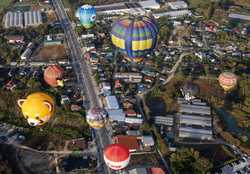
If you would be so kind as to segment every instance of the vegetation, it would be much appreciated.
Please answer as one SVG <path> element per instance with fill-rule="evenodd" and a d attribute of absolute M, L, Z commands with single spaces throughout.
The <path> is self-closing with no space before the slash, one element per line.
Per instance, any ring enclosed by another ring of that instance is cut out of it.
<path fill-rule="evenodd" d="M 0 13 L 2 13 L 4 9 L 5 9 L 14 1 L 12 0 L 1 0 L 0 3 Z"/>
<path fill-rule="evenodd" d="M 212 163 L 207 159 L 201 156 L 200 156 L 199 152 L 193 149 L 184 148 L 175 153 L 171 154 L 170 159 L 172 169 L 174 174 L 191 174 L 189 173 L 196 174 L 207 174 L 212 167 Z"/>
<path fill-rule="evenodd" d="M 159 40 L 163 43 L 167 44 L 171 34 L 171 32 L 173 28 L 173 27 L 169 19 L 167 18 L 169 17 L 162 17 L 158 19 L 159 31 Z"/>

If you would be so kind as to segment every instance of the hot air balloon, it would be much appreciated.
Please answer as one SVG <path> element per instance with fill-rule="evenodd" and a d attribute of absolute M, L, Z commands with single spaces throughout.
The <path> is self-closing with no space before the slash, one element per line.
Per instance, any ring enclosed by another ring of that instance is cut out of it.
<path fill-rule="evenodd" d="M 224 72 L 220 74 L 218 80 L 220 85 L 226 92 L 229 91 L 235 87 L 237 83 L 237 77 L 234 73 L 228 72 Z"/>
<path fill-rule="evenodd" d="M 46 82 L 48 84 L 53 87 L 62 86 L 64 86 L 62 78 L 63 78 L 63 75 L 64 71 L 60 66 L 56 65 L 51 65 L 47 67 L 44 72 L 44 79 Z"/>
<path fill-rule="evenodd" d="M 101 108 L 96 107 L 91 109 L 87 112 L 87 116 L 86 116 L 88 124 L 93 128 L 95 129 L 99 129 L 103 127 L 104 125 L 105 119 L 107 115 L 106 111 L 105 110 Z"/>
<path fill-rule="evenodd" d="M 129 164 L 130 158 L 130 154 L 129 150 L 126 146 L 118 144 L 112 144 L 108 146 L 104 149 L 104 160 L 105 162 L 111 169 L 116 170 L 120 170 L 124 168 Z"/>
<path fill-rule="evenodd" d="M 84 5 L 80 7 L 76 12 L 75 16 L 80 20 L 80 24 L 86 28 L 87 29 L 91 28 L 94 24 L 96 19 L 96 10 L 93 6 L 89 5 Z"/>
<path fill-rule="evenodd" d="M 54 102 L 52 98 L 47 94 L 42 92 L 38 92 L 28 95 L 26 99 L 20 99 L 18 100 L 18 104 L 21 109 L 24 116 L 30 126 L 39 126 L 44 124 L 49 121 L 49 120 L 53 114 L 54 110 Z"/>
<path fill-rule="evenodd" d="M 139 62 L 143 60 L 143 58 L 155 48 L 157 41 L 157 37 L 158 31 L 155 20 L 152 18 L 145 16 L 132 16 L 118 20 L 113 24 L 111 34 L 112 43 L 120 50 L 124 53 L 128 60 L 135 62 Z"/>

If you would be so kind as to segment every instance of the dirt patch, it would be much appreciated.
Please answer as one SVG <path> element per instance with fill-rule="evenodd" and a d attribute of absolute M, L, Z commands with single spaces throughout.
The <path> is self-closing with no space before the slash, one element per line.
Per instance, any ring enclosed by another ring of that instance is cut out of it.
<path fill-rule="evenodd" d="M 67 57 L 67 55 L 66 50 L 64 45 L 51 45 L 49 46 L 45 46 L 40 49 L 37 54 L 33 56 L 33 60 L 34 60 L 46 61 L 51 60 L 66 59 Z"/>

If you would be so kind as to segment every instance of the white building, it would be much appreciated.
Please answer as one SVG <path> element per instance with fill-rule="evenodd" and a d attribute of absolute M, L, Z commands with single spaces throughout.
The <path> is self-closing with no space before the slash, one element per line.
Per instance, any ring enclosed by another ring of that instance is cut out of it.
<path fill-rule="evenodd" d="M 30 27 L 30 26 L 32 27 L 37 26 L 41 24 L 42 24 L 42 18 L 41 11 L 39 10 L 35 10 L 37 11 L 30 11 L 24 12 L 24 19 L 25 27 Z"/>
<path fill-rule="evenodd" d="M 42 24 L 42 15 L 40 10 L 35 10 L 37 11 L 27 11 L 23 13 L 24 12 L 7 12 L 4 18 L 4 24 L 5 28 L 16 27 L 21 27 L 19 28 L 28 27 L 34 27 L 39 25 Z"/>
<path fill-rule="evenodd" d="M 245 20 L 249 20 L 250 22 L 250 15 L 245 15 L 233 13 L 230 13 L 229 16 L 229 18 L 238 19 Z"/>
<path fill-rule="evenodd" d="M 213 140 L 213 134 L 212 129 L 204 129 L 182 126 L 179 129 L 179 137 L 182 138 L 190 138 L 204 140 Z"/>
<path fill-rule="evenodd" d="M 143 119 L 142 118 L 134 117 L 126 117 L 125 119 L 125 123 L 132 124 L 142 124 L 143 123 Z"/>
<path fill-rule="evenodd" d="M 106 106 L 107 104 L 106 109 L 119 109 L 120 108 L 118 102 L 117 98 L 115 97 L 117 96 L 106 96 L 105 98 L 106 102 Z"/>
<path fill-rule="evenodd" d="M 182 1 L 175 1 L 173 2 L 168 2 L 168 4 L 172 10 L 184 9 L 188 8 L 188 6 L 186 2 Z"/>
<path fill-rule="evenodd" d="M 140 83 L 142 80 L 142 75 L 139 73 L 115 73 L 114 76 L 115 80 L 116 79 L 122 80 L 128 83 Z"/>
<path fill-rule="evenodd" d="M 22 53 L 21 57 L 21 60 L 25 60 L 29 59 L 32 53 L 31 49 L 29 48 L 28 48 Z"/>
<path fill-rule="evenodd" d="M 142 136 L 142 143 L 144 147 L 152 146 L 156 145 L 155 144 L 154 140 L 152 136 Z"/>
<path fill-rule="evenodd" d="M 102 14 L 145 14 L 146 12 L 147 11 L 151 9 L 159 9 L 160 7 L 160 5 L 153 0 L 145 0 L 147 1 L 134 2 L 130 2 L 112 3 L 113 4 L 95 6 L 97 13 Z"/>
<path fill-rule="evenodd" d="M 185 16 L 191 16 L 192 14 L 193 13 L 189 10 L 178 10 L 176 11 L 171 11 L 160 13 L 153 14 L 153 16 L 157 19 L 164 16 L 167 16 L 173 19 L 179 18 Z"/>

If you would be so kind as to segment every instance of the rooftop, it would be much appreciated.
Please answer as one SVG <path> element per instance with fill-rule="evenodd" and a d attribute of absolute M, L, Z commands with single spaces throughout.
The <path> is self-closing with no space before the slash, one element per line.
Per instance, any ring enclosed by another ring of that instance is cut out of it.
<path fill-rule="evenodd" d="M 168 2 L 168 4 L 172 10 L 184 9 L 188 7 L 187 3 L 183 1 L 176 1 L 172 2 Z"/>
<path fill-rule="evenodd" d="M 124 145 L 128 147 L 130 151 L 140 150 L 140 146 L 136 136 L 122 135 L 117 135 L 117 136 L 113 138 L 113 139 L 115 143 Z"/>

